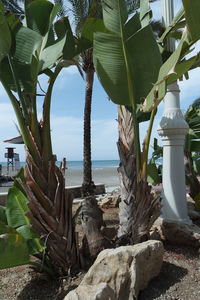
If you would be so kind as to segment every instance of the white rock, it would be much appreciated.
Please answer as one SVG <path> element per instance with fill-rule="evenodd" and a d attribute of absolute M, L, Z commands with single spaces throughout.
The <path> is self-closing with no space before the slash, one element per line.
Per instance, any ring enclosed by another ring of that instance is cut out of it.
<path fill-rule="evenodd" d="M 194 224 L 189 224 L 178 222 L 167 222 L 161 218 L 158 218 L 154 224 L 153 226 L 153 230 L 157 232 L 160 236 L 162 240 L 164 240 L 176 245 L 189 246 L 200 247 L 200 227 L 199 227 Z"/>
<path fill-rule="evenodd" d="M 69 293 L 64 299 L 65 300 L 115 300 L 115 296 L 114 292 L 107 283 L 101 283 L 100 284 L 91 286 L 85 285 L 81 285 L 77 288 Z"/>
<path fill-rule="evenodd" d="M 164 250 L 162 243 L 159 241 L 148 241 L 143 243 L 132 246 L 124 246 L 114 249 L 107 249 L 102 251 L 98 256 L 96 260 L 83 279 L 78 289 L 82 286 L 91 286 L 91 288 L 102 283 L 107 283 L 114 292 L 114 300 L 130 300 L 137 299 L 140 290 L 144 289 L 148 284 L 151 279 L 159 274 L 161 268 Z M 79 298 L 67 298 L 64 300 L 77 299 Z M 81 296 L 80 295 L 80 300 L 86 299 Z M 90 298 L 86 298 L 92 300 L 98 298 Z"/>

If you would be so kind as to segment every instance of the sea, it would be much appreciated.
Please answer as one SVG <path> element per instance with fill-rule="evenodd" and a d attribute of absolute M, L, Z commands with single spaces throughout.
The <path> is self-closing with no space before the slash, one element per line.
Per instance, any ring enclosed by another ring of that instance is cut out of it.
<path fill-rule="evenodd" d="M 92 160 L 92 169 L 96 169 L 113 168 L 117 168 L 119 165 L 119 160 Z M 82 170 L 83 168 L 83 161 L 67 161 L 67 168 L 71 169 Z M 1 165 L 3 166 L 7 166 L 7 163 L 5 162 L 0 162 Z M 20 162 L 21 166 L 24 166 L 25 164 L 25 162 Z M 60 163 L 58 160 L 57 165 L 60 166 L 61 161 Z"/>

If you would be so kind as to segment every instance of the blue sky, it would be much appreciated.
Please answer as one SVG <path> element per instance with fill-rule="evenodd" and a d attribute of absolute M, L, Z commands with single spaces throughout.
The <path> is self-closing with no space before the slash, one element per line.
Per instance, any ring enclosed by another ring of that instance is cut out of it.
<path fill-rule="evenodd" d="M 53 146 L 54 152 L 59 160 L 66 156 L 68 160 L 82 160 L 83 138 L 83 117 L 84 105 L 85 83 L 74 66 L 63 70 L 55 86 L 52 101 L 52 117 L 51 122 Z M 92 108 L 92 159 L 117 159 L 118 157 L 116 144 L 117 140 L 117 106 L 110 101 L 99 83 L 97 77 L 95 79 Z M 5 161 L 4 155 L 5 149 L 8 145 L 2 142 L 3 140 L 14 137 L 18 134 L 14 124 L 16 121 L 11 105 L 1 85 L 0 87 L 0 109 L 1 113 L 0 132 L 0 161 Z M 181 91 L 181 109 L 186 110 L 189 104 L 193 102 L 200 94 L 200 86 L 199 82 L 200 74 L 200 70 L 190 71 L 190 79 L 180 83 Z M 161 103 L 158 113 L 156 117 L 153 131 L 153 135 L 158 138 L 156 129 L 160 121 L 164 107 Z M 160 18 L 161 12 L 161 6 L 159 2 L 152 4 L 155 19 Z M 16 145 L 16 152 L 20 154 L 21 161 L 25 160 L 24 146 L 20 145 Z M 143 138 L 145 134 L 147 125 L 144 122 L 141 126 L 141 137 Z M 43 88 L 46 87 L 47 78 L 43 75 L 40 80 Z M 182 1 L 176 0 L 176 11 Z M 39 111 L 41 107 L 40 99 L 38 99 Z M 200 48 L 198 44 L 196 48 Z"/>

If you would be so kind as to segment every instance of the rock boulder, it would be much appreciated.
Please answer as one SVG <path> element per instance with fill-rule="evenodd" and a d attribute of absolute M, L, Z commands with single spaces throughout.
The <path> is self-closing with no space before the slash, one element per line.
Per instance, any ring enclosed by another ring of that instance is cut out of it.
<path fill-rule="evenodd" d="M 137 299 L 140 290 L 144 289 L 152 278 L 157 276 L 160 271 L 162 263 L 164 250 L 162 243 L 159 241 L 148 241 L 143 243 L 132 246 L 124 246 L 114 249 L 107 249 L 102 251 L 98 256 L 96 260 L 83 279 L 78 288 L 74 291 L 73 296 L 75 298 L 67 298 L 69 294 L 66 296 L 65 300 L 74 300 L 78 299 L 83 300 L 86 299 L 80 291 L 81 287 L 87 287 L 87 299 L 92 300 L 96 299 L 100 300 L 104 300 L 108 298 L 95 298 L 94 295 L 93 289 L 97 289 L 101 284 L 106 284 L 104 287 L 107 291 L 107 285 L 110 287 L 109 294 L 110 299 L 120 300 L 124 299 L 129 300 Z M 81 296 L 78 298 L 75 297 L 77 292 Z M 114 299 L 112 296 L 111 289 L 113 291 Z"/>

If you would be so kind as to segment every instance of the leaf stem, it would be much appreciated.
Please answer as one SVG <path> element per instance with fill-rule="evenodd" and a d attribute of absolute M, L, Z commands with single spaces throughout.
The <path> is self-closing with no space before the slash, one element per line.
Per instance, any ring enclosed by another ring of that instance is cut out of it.
<path fill-rule="evenodd" d="M 158 109 L 154 109 L 151 113 L 151 115 L 149 125 L 145 139 L 143 145 L 143 153 L 142 170 L 142 176 L 145 180 L 147 177 L 147 173 L 148 157 L 149 147 L 150 141 L 152 130 L 154 120 L 157 110 Z"/>

